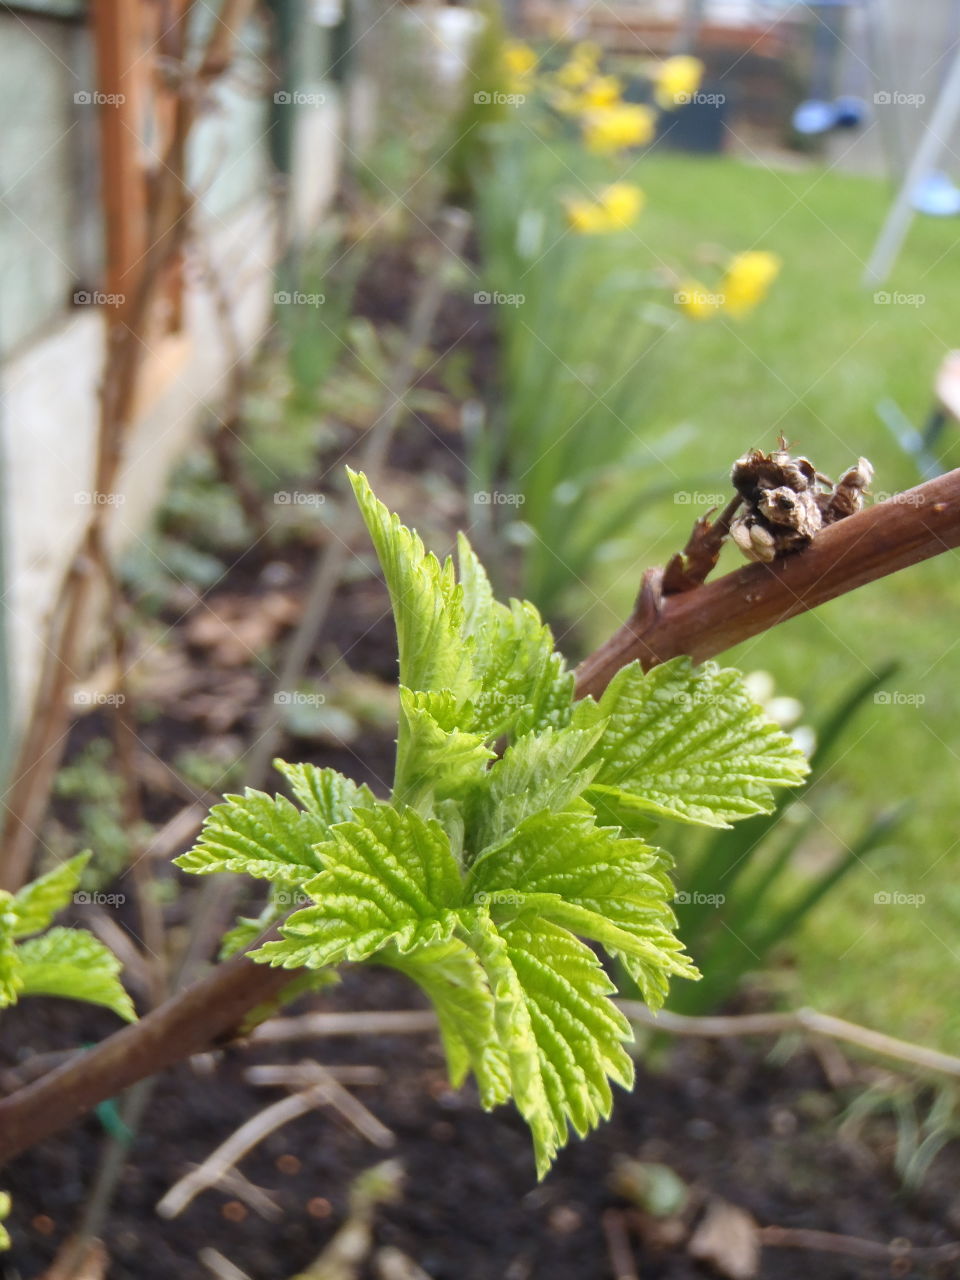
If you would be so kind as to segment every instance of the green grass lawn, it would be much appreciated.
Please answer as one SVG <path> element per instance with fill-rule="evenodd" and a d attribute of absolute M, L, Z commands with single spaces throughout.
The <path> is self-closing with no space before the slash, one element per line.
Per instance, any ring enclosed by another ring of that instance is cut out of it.
<path fill-rule="evenodd" d="M 642 161 L 633 174 L 646 190 L 648 203 L 637 228 L 637 258 L 691 268 L 700 245 L 772 249 L 783 257 L 783 272 L 767 302 L 749 319 L 692 324 L 662 343 L 651 404 L 635 427 L 651 443 L 683 424 L 693 429 L 690 443 L 663 466 L 681 491 L 724 492 L 731 462 L 749 446 L 773 447 L 779 431 L 829 475 L 866 454 L 876 466 L 875 492 L 893 491 L 918 482 L 913 463 L 900 452 L 875 412 L 878 400 L 890 396 L 919 424 L 930 406 L 933 375 L 945 351 L 960 344 L 960 221 L 919 219 L 885 291 L 924 297 L 921 305 L 876 302 L 859 277 L 891 195 L 881 182 L 819 171 L 772 171 L 726 159 L 661 156 Z M 743 669 L 767 668 L 782 692 L 802 699 L 813 719 L 826 712 L 840 691 L 893 657 L 903 664 L 890 689 L 908 700 L 867 706 L 848 737 L 847 750 L 813 800 L 824 826 L 803 856 L 821 858 L 862 828 L 871 812 L 905 798 L 913 810 L 892 844 L 844 883 L 809 923 L 793 947 L 799 967 L 796 997 L 821 1009 L 954 1051 L 960 1050 L 960 783 L 960 590 L 956 551 L 854 594 L 738 648 L 727 657 Z M 595 578 L 596 597 L 583 601 L 585 637 L 596 642 L 629 610 L 642 566 L 659 563 L 682 544 L 698 508 L 668 499 L 638 514 L 636 535 L 621 559 L 609 559 Z M 922 905 L 877 905 L 878 891 L 925 896 Z M 953 426 L 943 460 L 960 465 L 960 441 Z"/>

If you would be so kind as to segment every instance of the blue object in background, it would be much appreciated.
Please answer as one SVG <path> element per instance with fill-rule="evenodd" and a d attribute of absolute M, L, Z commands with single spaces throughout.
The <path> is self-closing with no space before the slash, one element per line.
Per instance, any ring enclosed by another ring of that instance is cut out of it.
<path fill-rule="evenodd" d="M 917 211 L 931 216 L 948 217 L 960 215 L 960 191 L 946 173 L 934 171 L 925 176 L 914 188 L 911 194 L 911 204 Z"/>

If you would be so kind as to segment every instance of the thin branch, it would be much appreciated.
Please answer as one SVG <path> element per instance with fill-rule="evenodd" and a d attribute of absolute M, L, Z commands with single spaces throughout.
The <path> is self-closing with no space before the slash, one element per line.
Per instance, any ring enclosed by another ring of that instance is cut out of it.
<path fill-rule="evenodd" d="M 577 696 L 601 693 L 617 670 L 637 658 L 646 669 L 683 653 L 701 662 L 785 621 L 866 584 L 960 546 L 960 470 L 955 470 L 822 529 L 808 549 L 767 564 L 752 564 L 691 590 L 665 595 L 654 610 L 647 602 L 603 645 L 585 660 L 577 670 Z"/>

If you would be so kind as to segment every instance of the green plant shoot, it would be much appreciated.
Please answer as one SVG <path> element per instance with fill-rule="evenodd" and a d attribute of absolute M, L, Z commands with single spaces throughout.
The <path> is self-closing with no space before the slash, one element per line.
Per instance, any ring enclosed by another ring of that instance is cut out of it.
<path fill-rule="evenodd" d="M 398 635 L 401 705 L 395 776 L 390 800 L 381 800 L 330 769 L 277 762 L 297 802 L 251 790 L 214 807 L 197 846 L 177 861 L 190 872 L 243 872 L 272 882 L 273 904 L 258 921 L 241 922 L 230 947 L 251 942 L 296 894 L 306 904 L 282 920 L 280 934 L 251 953 L 257 962 L 313 970 L 367 960 L 397 968 L 421 986 L 436 1009 L 452 1080 L 456 1086 L 472 1071 L 486 1109 L 513 1099 L 532 1132 L 538 1173 L 543 1176 L 571 1130 L 582 1136 L 611 1113 L 611 1083 L 632 1086 L 631 1027 L 611 999 L 616 989 L 591 942 L 621 963 L 653 1009 L 662 1006 L 671 977 L 698 977 L 675 934 L 669 854 L 645 842 L 659 818 L 717 827 L 773 808 L 772 788 L 801 781 L 808 767 L 802 754 L 751 700 L 738 673 L 677 659 L 644 674 L 636 663 L 621 670 L 600 699 L 574 700 L 574 680 L 534 607 L 524 602 L 498 603 L 467 540 L 459 539 L 459 574 L 450 558 L 442 563 L 376 499 L 363 475 L 350 475 L 389 588 Z"/>

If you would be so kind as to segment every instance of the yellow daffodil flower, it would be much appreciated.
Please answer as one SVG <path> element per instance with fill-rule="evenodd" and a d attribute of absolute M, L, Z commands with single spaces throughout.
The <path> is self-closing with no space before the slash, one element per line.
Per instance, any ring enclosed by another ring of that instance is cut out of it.
<path fill-rule="evenodd" d="M 587 83 L 580 96 L 579 108 L 585 111 L 608 107 L 618 103 L 622 93 L 623 85 L 619 78 L 613 75 L 604 75 L 596 77 Z"/>
<path fill-rule="evenodd" d="M 725 298 L 725 308 L 731 315 L 738 316 L 747 314 L 765 297 L 781 268 L 780 256 L 768 251 L 753 250 L 736 254 L 729 263 L 721 288 Z"/>
<path fill-rule="evenodd" d="M 522 42 L 508 42 L 503 48 L 503 60 L 506 70 L 510 76 L 519 79 L 526 77 L 536 68 L 538 60 L 536 52 L 528 45 Z"/>
<path fill-rule="evenodd" d="M 688 55 L 677 55 L 666 60 L 657 67 L 654 74 L 655 96 L 658 105 L 665 110 L 674 110 L 679 106 L 690 102 L 699 89 L 704 71 L 704 64 L 698 59 Z"/>
<path fill-rule="evenodd" d="M 617 103 L 610 106 L 593 109 L 584 115 L 583 136 L 587 148 L 594 153 L 605 154 L 616 152 L 632 146 L 644 146 L 653 139 L 656 129 L 656 114 L 653 108 L 643 104 Z"/>
<path fill-rule="evenodd" d="M 630 225 L 642 210 L 645 200 L 643 191 L 631 183 L 615 183 L 604 188 L 595 200 L 579 199 L 569 201 L 567 205 L 568 220 L 572 228 L 580 234 L 598 234 L 620 230 Z"/>
<path fill-rule="evenodd" d="M 555 79 L 562 88 L 573 89 L 583 88 L 596 74 L 601 51 L 598 45 L 588 42 L 584 42 L 575 46 L 568 61 L 555 72 Z"/>

